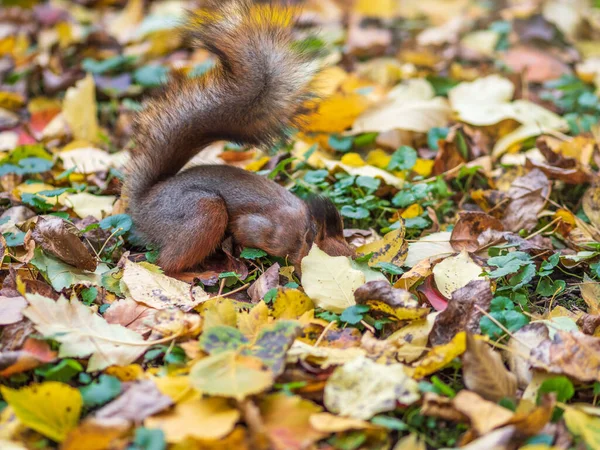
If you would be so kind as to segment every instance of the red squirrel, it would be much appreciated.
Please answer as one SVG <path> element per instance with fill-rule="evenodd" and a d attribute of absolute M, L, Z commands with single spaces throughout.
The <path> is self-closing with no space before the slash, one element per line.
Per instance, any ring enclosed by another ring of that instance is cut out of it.
<path fill-rule="evenodd" d="M 267 145 L 284 136 L 291 126 L 297 126 L 306 100 L 312 96 L 311 83 L 318 67 L 314 58 L 293 43 L 291 17 L 280 8 L 269 6 L 253 6 L 251 0 L 214 0 L 213 9 L 191 16 L 185 30 L 194 45 L 208 50 L 218 58 L 216 66 L 198 78 L 175 75 L 167 84 L 162 95 L 150 100 L 134 122 L 134 138 L 137 144 L 127 169 L 124 193 L 128 200 L 128 208 L 138 234 L 145 243 L 154 244 L 159 250 L 158 264 L 167 272 L 180 272 L 198 265 L 217 249 L 226 236 L 232 236 L 235 243 L 245 247 L 261 249 L 274 256 L 286 258 L 297 267 L 314 243 L 331 256 L 351 256 L 354 252 L 344 239 L 342 219 L 330 200 L 319 197 L 303 201 L 273 181 L 248 171 L 225 165 L 204 165 L 180 171 L 185 164 L 210 143 L 221 140 L 253 145 Z"/>

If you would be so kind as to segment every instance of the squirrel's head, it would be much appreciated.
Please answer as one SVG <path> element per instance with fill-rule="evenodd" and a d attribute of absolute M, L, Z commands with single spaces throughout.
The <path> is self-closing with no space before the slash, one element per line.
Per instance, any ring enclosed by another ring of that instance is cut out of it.
<path fill-rule="evenodd" d="M 315 196 L 308 199 L 306 202 L 310 216 L 312 227 L 312 238 L 309 244 L 308 252 L 313 242 L 323 251 L 331 256 L 354 256 L 355 252 L 354 248 L 346 242 L 343 233 L 343 221 L 335 205 L 326 197 Z"/>

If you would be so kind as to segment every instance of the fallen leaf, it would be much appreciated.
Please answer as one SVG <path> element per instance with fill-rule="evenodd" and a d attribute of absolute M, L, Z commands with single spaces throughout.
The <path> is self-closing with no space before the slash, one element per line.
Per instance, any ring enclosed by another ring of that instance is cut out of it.
<path fill-rule="evenodd" d="M 316 347 L 313 345 L 297 340 L 296 340 L 288 351 L 286 357 L 287 363 L 296 363 L 299 361 L 306 361 L 317 365 L 323 369 L 327 369 L 333 366 L 337 366 L 346 363 L 366 354 L 364 349 L 355 347 L 349 348 L 337 348 L 320 346 Z"/>
<path fill-rule="evenodd" d="M 237 326 L 242 334 L 251 341 L 255 340 L 263 327 L 265 327 L 269 322 L 269 308 L 263 301 L 259 301 L 249 312 L 239 312 L 237 316 Z"/>
<path fill-rule="evenodd" d="M 426 445 L 425 440 L 415 433 L 412 433 L 400 439 L 396 444 L 392 450 L 426 450 Z"/>
<path fill-rule="evenodd" d="M 592 449 L 596 449 L 600 448 L 600 417 L 591 416 L 573 407 L 570 407 L 565 409 L 564 418 L 567 427 L 574 435 L 581 437 L 586 444 Z"/>
<path fill-rule="evenodd" d="M 408 249 L 408 243 L 405 239 L 405 227 L 403 226 L 386 234 L 383 239 L 361 246 L 356 250 L 357 256 L 362 256 L 372 254 L 368 263 L 371 267 L 376 265 L 381 262 L 395 264 L 393 265 L 402 266 L 407 255 Z"/>
<path fill-rule="evenodd" d="M 45 219 L 40 217 L 37 222 L 33 231 L 32 237 L 36 243 L 45 251 L 51 254 L 66 263 L 77 268 L 93 272 L 95 271 L 98 265 L 98 260 L 83 243 L 77 234 L 78 229 L 59 218 L 53 218 Z"/>
<path fill-rule="evenodd" d="M 426 316 L 429 312 L 429 308 L 421 307 L 416 299 L 410 292 L 392 287 L 387 280 L 371 281 L 358 288 L 354 293 L 356 304 L 369 306 L 371 315 L 380 316 L 400 321 L 408 320 L 408 321 L 420 319 Z"/>
<path fill-rule="evenodd" d="M 429 313 L 425 319 L 415 321 L 403 327 L 388 337 L 385 341 L 393 342 L 397 346 L 396 356 L 399 361 L 406 363 L 410 363 L 418 359 L 427 349 L 427 344 L 429 339 L 429 335 L 434 324 L 437 313 Z"/>
<path fill-rule="evenodd" d="M 483 212 L 471 211 L 461 211 L 459 217 L 454 227 L 450 239 L 450 243 L 455 251 L 460 251 L 465 250 L 469 252 L 476 252 L 480 247 L 478 240 L 480 234 L 489 229 L 503 231 L 504 227 L 499 220 Z"/>
<path fill-rule="evenodd" d="M 75 138 L 91 142 L 97 142 L 99 129 L 97 118 L 97 105 L 96 100 L 94 79 L 90 73 L 84 79 L 77 82 L 75 86 L 67 89 L 63 103 L 63 115 L 70 128 L 72 133 Z"/>
<path fill-rule="evenodd" d="M 409 247 L 404 266 L 413 267 L 420 262 L 426 259 L 429 260 L 440 257 L 451 255 L 455 252 L 450 243 L 451 232 L 437 232 L 421 238 L 416 242 L 409 243 Z"/>
<path fill-rule="evenodd" d="M 314 302 L 316 306 L 339 314 L 345 309 L 355 304 L 354 291 L 365 282 L 365 275 L 360 271 L 352 268 L 349 259 L 341 256 L 333 257 L 328 255 L 317 247 L 313 246 L 308 254 L 302 261 L 302 282 L 306 293 Z"/>
<path fill-rule="evenodd" d="M 4 399 L 13 409 L 22 424 L 57 442 L 61 442 L 65 440 L 70 431 L 76 427 L 79 419 L 83 402 L 81 395 L 78 390 L 66 384 L 52 381 L 48 381 L 40 384 L 35 384 L 18 390 L 2 386 L 0 390 Z"/>
<path fill-rule="evenodd" d="M 390 411 L 396 407 L 397 402 L 408 405 L 413 403 L 419 399 L 417 383 L 406 374 L 404 365 L 398 364 L 380 365 L 365 357 L 361 356 L 338 367 L 329 378 L 325 387 L 324 396 L 324 403 L 329 411 L 345 416 L 357 419 L 368 419 L 379 412 Z"/>
<path fill-rule="evenodd" d="M 486 400 L 475 393 L 465 390 L 461 390 L 452 400 L 452 405 L 460 412 L 469 418 L 473 427 L 476 431 L 478 435 L 485 435 L 496 428 L 506 425 L 513 416 L 513 412 L 491 401 Z"/>
<path fill-rule="evenodd" d="M 0 325 L 6 325 L 19 322 L 23 319 L 22 311 L 27 305 L 26 299 L 20 296 L 14 297 L 7 297 L 0 294 Z"/>
<path fill-rule="evenodd" d="M 94 417 L 100 420 L 111 420 L 118 419 L 127 421 L 138 424 L 146 418 L 167 408 L 172 404 L 171 398 L 162 394 L 151 380 L 140 380 L 129 384 L 125 386 L 125 392 L 121 395 L 95 412 Z"/>
<path fill-rule="evenodd" d="M 445 126 L 449 118 L 451 110 L 446 99 L 435 96 L 434 90 L 429 82 L 423 79 L 411 79 L 391 90 L 388 94 L 386 100 L 368 109 L 355 120 L 352 130 L 353 134 L 369 132 L 383 132 L 396 129 L 408 130 L 418 132 L 427 132 L 430 128 Z"/>
<path fill-rule="evenodd" d="M 337 433 L 352 430 L 359 430 L 373 428 L 374 426 L 369 422 L 361 420 L 339 416 L 325 412 L 320 412 L 311 414 L 309 420 L 312 427 L 314 430 L 324 433 Z"/>
<path fill-rule="evenodd" d="M 108 171 L 111 167 L 115 166 L 115 160 L 114 155 L 111 155 L 104 151 L 93 147 L 80 147 L 62 151 L 57 155 L 62 159 L 64 170 L 71 170 L 75 173 L 84 174 L 90 174 L 103 171 Z"/>
<path fill-rule="evenodd" d="M 298 289 L 284 288 L 280 288 L 273 302 L 272 311 L 272 316 L 277 319 L 295 320 L 299 318 L 308 311 L 314 310 L 314 305 L 312 300 L 308 296 Z"/>
<path fill-rule="evenodd" d="M 59 292 L 74 285 L 79 284 L 86 286 L 101 285 L 101 275 L 109 270 L 108 266 L 104 263 L 100 263 L 94 272 L 76 268 L 65 263 L 51 256 L 45 254 L 40 248 L 35 248 L 34 255 L 30 262 L 34 266 L 42 273 L 55 290 Z"/>
<path fill-rule="evenodd" d="M 549 338 L 548 328 L 545 324 L 539 323 L 530 323 L 513 333 L 507 345 L 508 348 L 503 353 L 511 372 L 516 375 L 519 388 L 524 389 L 532 382 L 533 372 L 529 359 L 529 355 L 532 348 L 536 348 Z"/>
<path fill-rule="evenodd" d="M 505 366 L 499 353 L 494 351 L 485 341 L 477 339 L 472 334 L 467 334 L 467 348 L 462 357 L 463 367 L 463 378 L 466 387 L 487 400 L 498 401 L 504 398 L 516 398 L 517 382 L 515 375 L 508 371 Z"/>
<path fill-rule="evenodd" d="M 119 325 L 108 324 L 105 319 L 95 314 L 93 310 L 76 299 L 69 301 L 62 297 L 55 301 L 37 294 L 27 294 L 26 298 L 30 306 L 23 311 L 24 315 L 32 321 L 37 329 L 44 337 L 54 339 L 61 343 L 58 357 L 86 357 L 91 355 L 86 369 L 90 372 L 103 369 L 111 365 L 127 365 L 139 357 L 146 350 L 147 345 L 140 335 Z"/>
<path fill-rule="evenodd" d="M 159 428 L 165 433 L 166 441 L 170 443 L 183 442 L 186 438 L 205 439 L 222 439 L 230 433 L 240 418 L 240 413 L 236 408 L 232 407 L 226 399 L 214 397 L 210 398 L 202 398 L 198 393 L 192 398 L 176 404 L 174 409 L 145 419 L 144 426 L 148 428 Z"/>
<path fill-rule="evenodd" d="M 463 330 L 455 335 L 451 341 L 443 345 L 436 346 L 427 353 L 419 362 L 415 368 L 413 374 L 413 378 L 419 379 L 436 372 L 449 364 L 452 360 L 465 352 L 466 348 L 466 333 Z"/>
<path fill-rule="evenodd" d="M 24 372 L 39 366 L 42 364 L 51 362 L 56 359 L 56 352 L 52 351 L 49 344 L 44 341 L 31 338 L 27 338 L 21 349 L 10 351 L 4 351 L 0 353 L 0 377 L 9 377 L 14 374 Z"/>
<path fill-rule="evenodd" d="M 530 230 L 537 224 L 537 214 L 542 211 L 550 194 L 550 183 L 545 174 L 538 169 L 534 169 L 524 176 L 514 180 L 507 194 L 511 200 L 506 209 L 502 222 L 506 229 L 518 233 L 521 229 Z"/>
<path fill-rule="evenodd" d="M 279 287 L 279 274 L 280 264 L 275 263 L 258 277 L 248 290 L 248 292 L 254 303 L 257 303 L 264 298 L 265 295 L 270 289 Z"/>
<path fill-rule="evenodd" d="M 432 271 L 436 286 L 440 293 L 447 298 L 451 298 L 454 292 L 466 286 L 472 281 L 481 280 L 480 276 L 483 271 L 482 267 L 475 263 L 466 251 L 464 250 L 456 256 L 448 257 L 435 265 Z"/>
<path fill-rule="evenodd" d="M 155 322 L 154 317 L 158 311 L 143 304 L 138 303 L 131 299 L 119 299 L 111 304 L 103 315 L 104 319 L 110 324 L 116 324 L 121 325 L 143 336 L 149 334 L 152 330 L 152 326 Z"/>
<path fill-rule="evenodd" d="M 322 411 L 321 407 L 310 401 L 297 396 L 292 396 L 281 393 L 267 395 L 259 404 L 260 412 L 267 435 L 274 450 L 303 450 L 326 436 L 327 434 L 314 428 L 310 417 Z"/>
<path fill-rule="evenodd" d="M 466 331 L 473 334 L 478 334 L 480 329 L 479 324 L 481 319 L 484 315 L 480 310 L 488 311 L 493 296 L 489 280 L 473 280 L 464 287 L 454 292 L 450 301 L 446 309 L 439 313 L 436 319 L 430 335 L 430 343 L 435 346 L 447 343 L 458 333 L 462 331 Z"/>
<path fill-rule="evenodd" d="M 271 371 L 265 368 L 260 359 L 252 356 L 239 355 L 234 351 L 228 350 L 203 358 L 190 369 L 190 384 L 201 393 L 216 396 L 230 397 L 241 400 L 250 395 L 259 393 L 267 389 L 272 385 L 274 380 Z"/>
<path fill-rule="evenodd" d="M 145 267 L 125 259 L 123 267 L 123 276 L 121 279 L 121 288 L 125 294 L 129 296 L 138 302 L 143 303 L 153 308 L 160 309 L 177 308 L 186 312 L 189 311 L 199 304 L 209 299 L 208 295 L 200 286 L 191 286 L 186 283 L 159 273 L 149 270 Z"/>
<path fill-rule="evenodd" d="M 116 198 L 117 197 L 108 195 L 103 196 L 90 194 L 86 192 L 65 195 L 64 204 L 72 208 L 73 210 L 79 217 L 84 218 L 90 215 L 98 220 L 100 220 L 111 214 Z"/>
<path fill-rule="evenodd" d="M 600 187 L 596 186 L 592 186 L 587 189 L 582 198 L 582 207 L 586 215 L 590 220 L 593 225 L 598 229 L 600 229 Z"/>
<path fill-rule="evenodd" d="M 80 423 L 78 427 L 71 431 L 61 446 L 61 450 L 79 450 L 83 448 L 87 450 L 104 450 L 111 447 L 117 441 L 127 433 L 129 425 L 119 420 L 100 421 L 92 418 L 88 418 Z"/>
<path fill-rule="evenodd" d="M 551 80 L 557 79 L 564 75 L 572 73 L 569 66 L 564 63 L 550 53 L 546 51 L 529 46 L 521 45 L 509 48 L 502 56 L 502 60 L 512 71 L 522 74 L 527 82 L 540 83 Z"/>
<path fill-rule="evenodd" d="M 533 366 L 554 373 L 564 374 L 578 381 L 585 382 L 600 381 L 600 338 L 592 337 L 576 331 L 568 332 L 558 330 L 552 341 L 548 340 L 531 350 L 531 361 Z"/>

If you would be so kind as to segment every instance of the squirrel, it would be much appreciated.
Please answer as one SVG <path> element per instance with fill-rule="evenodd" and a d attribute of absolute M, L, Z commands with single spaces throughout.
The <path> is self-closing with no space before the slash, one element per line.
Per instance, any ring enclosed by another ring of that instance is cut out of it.
<path fill-rule="evenodd" d="M 254 173 L 227 165 L 203 165 L 180 171 L 184 165 L 210 143 L 222 140 L 251 145 L 268 145 L 286 136 L 290 127 L 298 125 L 306 100 L 312 97 L 312 80 L 318 68 L 314 57 L 294 44 L 292 33 L 293 22 L 289 11 L 271 6 L 253 6 L 251 0 L 212 0 L 212 9 L 191 14 L 184 30 L 194 46 L 206 49 L 216 56 L 217 62 L 213 68 L 196 79 L 176 74 L 167 82 L 163 94 L 150 100 L 134 121 L 133 133 L 137 146 L 132 152 L 123 189 L 136 232 L 144 243 L 158 247 L 158 264 L 168 273 L 177 273 L 197 266 L 216 250 L 227 236 L 232 236 L 235 243 L 244 247 L 261 249 L 271 255 L 286 258 L 297 268 L 314 243 L 331 256 L 352 256 L 354 252 L 344 239 L 342 218 L 330 199 L 319 197 L 302 200 L 275 182 Z"/>

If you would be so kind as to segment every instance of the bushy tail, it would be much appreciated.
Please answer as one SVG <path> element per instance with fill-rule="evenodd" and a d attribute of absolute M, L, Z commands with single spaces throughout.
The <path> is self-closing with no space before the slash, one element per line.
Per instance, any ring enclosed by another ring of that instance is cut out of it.
<path fill-rule="evenodd" d="M 124 192 L 132 206 L 156 183 L 174 176 L 189 160 L 210 143 L 217 140 L 225 140 L 256 145 L 268 144 L 285 135 L 290 126 L 295 125 L 306 99 L 311 96 L 311 82 L 318 66 L 313 56 L 295 45 L 292 36 L 293 15 L 289 9 L 275 6 L 254 6 L 250 0 L 215 0 L 213 9 L 190 15 L 184 31 L 194 45 L 208 50 L 217 56 L 218 62 L 212 70 L 197 78 L 190 78 L 179 75 L 172 78 L 166 86 L 163 95 L 151 100 L 137 118 L 134 129 L 137 146 L 128 169 Z"/>

